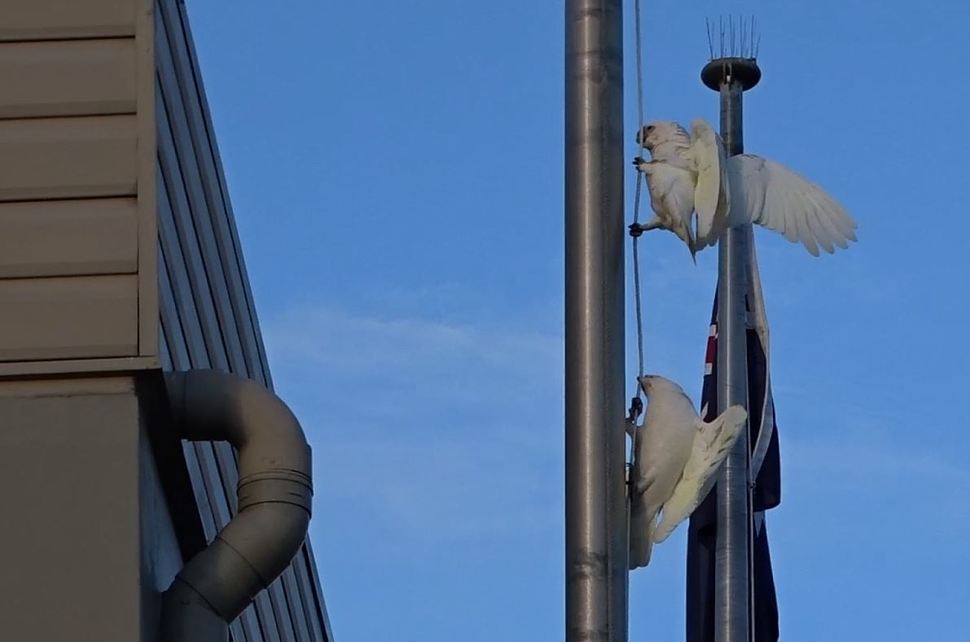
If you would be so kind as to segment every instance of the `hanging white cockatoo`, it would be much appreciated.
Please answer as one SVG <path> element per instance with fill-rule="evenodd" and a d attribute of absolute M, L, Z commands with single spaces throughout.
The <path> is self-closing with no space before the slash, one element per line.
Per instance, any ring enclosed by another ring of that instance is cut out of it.
<path fill-rule="evenodd" d="M 710 491 L 723 461 L 739 436 L 747 418 L 747 412 L 740 406 L 731 406 L 711 422 L 704 422 L 695 410 L 691 401 L 678 384 L 656 375 L 640 377 L 640 384 L 647 398 L 646 414 L 643 425 L 634 431 L 634 461 L 630 476 L 631 521 L 630 526 L 630 569 L 646 566 L 650 559 L 652 545 L 666 539 L 679 523 L 689 516 Z"/>
<path fill-rule="evenodd" d="M 639 228 L 644 231 L 657 228 L 669 229 L 685 242 L 693 255 L 699 250 L 715 244 L 726 227 L 755 223 L 783 234 L 790 242 L 801 242 L 812 255 L 818 256 L 820 247 L 831 254 L 836 247 L 847 248 L 849 241 L 855 241 L 856 224 L 843 207 L 819 187 L 778 163 L 750 154 L 726 157 L 722 140 L 704 120 L 692 121 L 690 134 L 678 124 L 670 121 L 659 121 L 646 125 L 638 132 L 637 141 L 651 152 L 651 161 L 635 158 L 634 165 L 645 173 L 655 217 Z M 697 214 L 695 231 L 692 214 Z"/>

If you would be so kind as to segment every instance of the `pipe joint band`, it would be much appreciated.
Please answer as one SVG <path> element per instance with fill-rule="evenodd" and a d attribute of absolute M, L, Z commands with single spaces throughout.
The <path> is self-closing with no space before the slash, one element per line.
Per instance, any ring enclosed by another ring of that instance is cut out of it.
<path fill-rule="evenodd" d="M 312 482 L 308 476 L 297 471 L 282 469 L 257 473 L 240 479 L 237 490 L 238 500 L 238 510 L 242 511 L 249 507 L 262 503 L 286 503 L 298 506 L 311 513 L 312 507 Z"/>

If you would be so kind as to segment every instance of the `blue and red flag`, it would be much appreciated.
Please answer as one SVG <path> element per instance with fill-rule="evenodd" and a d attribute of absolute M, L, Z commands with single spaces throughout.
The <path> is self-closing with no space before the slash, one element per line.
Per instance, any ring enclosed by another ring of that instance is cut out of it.
<path fill-rule="evenodd" d="M 747 345 L 748 402 L 752 472 L 756 480 L 751 496 L 753 520 L 752 526 L 751 565 L 752 642 L 777 642 L 779 635 L 778 612 L 764 512 L 779 505 L 781 491 L 779 449 L 767 356 L 768 333 L 760 287 L 755 287 L 747 299 L 750 323 L 746 333 Z M 717 530 L 717 492 L 716 485 L 690 518 L 688 533 L 687 571 L 686 642 L 715 642 L 714 604 L 715 578 L 715 553 Z M 717 319 L 718 305 L 715 297 L 706 354 L 701 404 L 704 419 L 711 422 L 718 414 L 717 348 L 718 332 Z"/>

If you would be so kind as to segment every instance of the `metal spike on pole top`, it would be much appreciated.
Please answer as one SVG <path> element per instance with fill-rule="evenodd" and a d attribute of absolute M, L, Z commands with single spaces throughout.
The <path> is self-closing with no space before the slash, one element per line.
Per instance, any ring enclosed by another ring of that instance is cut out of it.
<path fill-rule="evenodd" d="M 755 18 L 744 19 L 729 17 L 725 23 L 724 18 L 719 18 L 716 25 L 711 20 L 707 20 L 707 34 L 710 59 L 701 71 L 702 82 L 710 89 L 720 92 L 722 85 L 736 81 L 740 84 L 742 91 L 747 91 L 757 85 L 762 75 L 757 63 L 760 46 L 760 36 Z"/>
<path fill-rule="evenodd" d="M 717 537 L 715 555 L 715 597 L 714 612 L 715 642 L 749 642 L 754 639 L 751 563 L 752 525 L 749 430 L 747 425 L 726 460 L 717 483 Z M 720 239 L 719 246 L 717 367 L 718 371 L 718 412 L 734 404 L 748 408 L 746 328 L 747 321 L 746 298 L 750 285 L 751 249 L 754 242 L 752 230 L 750 224 L 740 227 L 728 228 Z M 701 72 L 702 83 L 720 94 L 720 132 L 728 157 L 743 153 L 743 133 L 742 120 L 743 92 L 756 86 L 762 77 L 756 61 L 760 42 L 754 18 L 748 20 L 732 18 L 706 22 L 710 59 Z"/>

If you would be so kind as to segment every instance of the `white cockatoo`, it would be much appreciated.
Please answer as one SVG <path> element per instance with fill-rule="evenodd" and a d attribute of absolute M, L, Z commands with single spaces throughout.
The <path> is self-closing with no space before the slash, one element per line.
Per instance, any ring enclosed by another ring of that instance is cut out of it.
<path fill-rule="evenodd" d="M 656 375 L 640 377 L 640 384 L 647 398 L 646 412 L 643 425 L 633 431 L 634 460 L 630 476 L 631 523 L 630 528 L 630 569 L 646 566 L 650 560 L 652 545 L 666 539 L 676 526 L 691 514 L 711 490 L 722 463 L 739 436 L 748 416 L 742 406 L 731 406 L 711 422 L 702 421 L 686 393 L 675 383 Z"/>
<path fill-rule="evenodd" d="M 790 242 L 801 242 L 812 255 L 819 256 L 819 248 L 831 253 L 838 247 L 847 248 L 849 241 L 855 241 L 856 224 L 843 207 L 818 186 L 778 163 L 750 154 L 727 157 L 722 140 L 703 119 L 691 122 L 690 134 L 676 122 L 658 121 L 646 125 L 638 132 L 637 142 L 651 152 L 651 160 L 635 159 L 634 165 L 645 173 L 655 217 L 639 228 L 644 231 L 657 228 L 669 229 L 686 243 L 692 254 L 717 242 L 725 228 L 755 223 L 783 234 Z M 691 224 L 696 211 L 696 228 Z"/>

